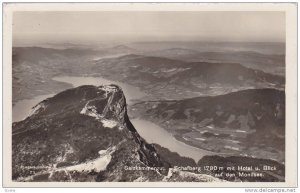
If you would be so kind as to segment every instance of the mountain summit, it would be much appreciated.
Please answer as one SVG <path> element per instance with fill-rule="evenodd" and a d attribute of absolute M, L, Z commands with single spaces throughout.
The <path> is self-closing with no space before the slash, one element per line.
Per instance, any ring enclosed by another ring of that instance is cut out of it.
<path fill-rule="evenodd" d="M 34 107 L 30 116 L 24 120 L 13 124 L 12 143 L 12 155 L 13 159 L 12 178 L 16 181 L 170 181 L 174 180 L 179 181 L 220 181 L 219 179 L 209 175 L 178 171 L 169 168 L 171 167 L 169 163 L 160 158 L 153 145 L 148 144 L 137 132 L 129 120 L 127 113 L 125 96 L 120 88 L 115 85 L 109 85 L 107 86 L 84 86 L 64 91 L 56 95 L 41 102 Z"/>

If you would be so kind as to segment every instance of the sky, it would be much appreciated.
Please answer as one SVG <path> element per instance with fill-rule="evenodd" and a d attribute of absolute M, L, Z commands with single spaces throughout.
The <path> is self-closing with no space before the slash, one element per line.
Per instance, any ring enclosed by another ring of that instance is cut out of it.
<path fill-rule="evenodd" d="M 166 12 L 156 12 L 120 11 L 116 12 L 106 11 L 99 12 L 15 12 L 13 15 L 13 40 L 14 44 L 41 42 L 55 43 L 64 42 L 74 43 L 91 42 L 127 41 L 131 42 L 142 41 L 225 41 L 252 42 L 285 42 L 285 12 L 239 12 L 235 11 L 227 12 L 206 12 L 202 11 L 196 12 L 176 12 L 172 11 Z"/>

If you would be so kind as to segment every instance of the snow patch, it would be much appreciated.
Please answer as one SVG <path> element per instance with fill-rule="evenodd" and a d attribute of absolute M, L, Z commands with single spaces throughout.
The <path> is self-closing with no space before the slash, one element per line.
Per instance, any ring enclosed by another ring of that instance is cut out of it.
<path fill-rule="evenodd" d="M 204 138 L 194 138 L 197 140 L 202 141 L 206 141 L 206 139 Z"/>
<path fill-rule="evenodd" d="M 184 140 L 189 141 L 189 138 L 185 137 L 183 137 Z"/>
<path fill-rule="evenodd" d="M 208 130 L 204 130 L 199 132 L 202 134 L 208 132 Z"/>
<path fill-rule="evenodd" d="M 66 170 L 71 171 L 77 170 L 78 171 L 91 171 L 93 170 L 97 172 L 101 171 L 106 169 L 107 165 L 110 163 L 111 157 L 110 155 L 105 155 L 105 156 L 98 158 L 92 161 L 76 165 L 65 168 Z"/>
<path fill-rule="evenodd" d="M 111 85 L 104 85 L 106 86 L 102 86 L 98 87 L 99 89 L 105 91 L 105 96 L 107 97 L 109 93 L 115 92 L 118 91 L 119 88 L 115 86 Z"/>
<path fill-rule="evenodd" d="M 87 103 L 84 108 L 80 111 L 80 114 L 82 114 L 93 117 L 97 120 L 100 120 L 103 125 L 103 127 L 109 128 L 113 128 L 117 126 L 118 124 L 118 122 L 113 120 L 104 119 L 102 114 L 98 114 L 97 109 L 95 106 L 89 106 L 88 103 Z"/>
<path fill-rule="evenodd" d="M 173 169 L 171 167 L 168 171 L 168 173 L 166 177 L 168 178 L 172 177 L 173 171 Z"/>
<path fill-rule="evenodd" d="M 161 71 L 163 72 L 167 72 L 165 73 L 176 71 L 178 69 L 176 68 L 173 68 L 165 70 Z"/>
<path fill-rule="evenodd" d="M 108 153 L 107 152 L 107 150 L 100 150 L 98 153 L 100 155 Z"/>
<path fill-rule="evenodd" d="M 103 116 L 97 113 L 97 108 L 94 106 L 88 106 L 88 103 L 87 103 L 84 108 L 80 111 L 80 114 L 89 115 L 87 116 L 96 117 L 94 118 L 99 119 L 103 117 Z"/>
<path fill-rule="evenodd" d="M 224 148 L 233 150 L 238 151 L 239 151 L 239 148 L 237 147 L 230 146 L 226 145 L 225 147 L 224 145 Z"/>
<path fill-rule="evenodd" d="M 64 149 L 66 149 L 64 153 L 57 157 L 56 160 L 57 163 L 66 161 L 68 155 L 74 153 L 74 151 L 73 147 L 68 144 L 66 144 L 65 146 L 64 144 Z M 56 168 L 56 165 L 55 166 Z"/>
<path fill-rule="evenodd" d="M 208 125 L 207 128 L 212 129 L 213 129 L 213 126 L 212 125 Z"/>
<path fill-rule="evenodd" d="M 172 69 L 168 69 L 162 70 L 162 72 L 167 73 L 176 72 L 174 71 L 179 72 L 185 71 L 190 69 L 192 68 L 170 68 Z"/>
<path fill-rule="evenodd" d="M 230 141 L 230 142 L 238 144 L 239 143 L 241 143 L 239 141 L 235 140 L 228 139 L 225 141 Z"/>
<path fill-rule="evenodd" d="M 118 124 L 119 123 L 113 120 L 103 119 L 101 121 L 104 127 L 111 128 L 113 128 L 117 126 Z"/>
<path fill-rule="evenodd" d="M 99 172 L 105 170 L 107 166 L 110 162 L 112 157 L 111 155 L 116 149 L 115 145 L 114 147 L 111 147 L 106 150 L 101 150 L 99 151 L 100 157 L 90 161 L 83 163 L 77 165 L 69 166 L 59 169 L 60 172 L 60 170 L 69 171 L 82 171 L 89 172 L 93 170 L 97 172 Z"/>
<path fill-rule="evenodd" d="M 242 133 L 246 133 L 248 131 L 240 130 L 236 130 L 236 132 Z"/>
<path fill-rule="evenodd" d="M 132 182 L 148 182 L 148 179 L 142 176 L 139 177 Z"/>
<path fill-rule="evenodd" d="M 173 176 L 173 174 L 176 180 L 177 176 L 183 178 L 181 179 L 190 178 L 192 177 L 198 179 L 199 181 L 206 182 L 221 182 L 226 180 L 219 179 L 215 177 L 205 174 L 198 174 L 190 172 L 184 171 L 179 170 L 174 168 L 169 168 L 168 175 L 164 177 L 162 181 L 169 181 Z"/>
<path fill-rule="evenodd" d="M 46 105 L 42 102 L 33 107 L 31 111 L 28 116 L 28 117 L 38 113 L 41 109 L 45 109 L 46 107 Z"/>

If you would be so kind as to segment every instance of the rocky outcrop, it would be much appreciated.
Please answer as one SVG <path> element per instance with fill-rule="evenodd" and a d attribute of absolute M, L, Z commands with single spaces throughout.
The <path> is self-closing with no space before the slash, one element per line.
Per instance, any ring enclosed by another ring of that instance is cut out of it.
<path fill-rule="evenodd" d="M 76 88 L 67 90 L 43 101 L 33 108 L 31 115 L 24 120 L 13 124 L 12 143 L 12 161 L 13 159 L 12 177 L 14 181 L 132 181 L 170 181 L 175 179 L 174 175 L 178 181 L 186 181 L 197 178 L 197 174 L 182 174 L 174 171 L 173 177 L 165 178 L 168 176 L 170 164 L 162 159 L 157 152 L 153 145 L 147 143 L 138 133 L 128 118 L 125 97 L 121 89 L 115 85 L 109 85 L 107 86 L 83 86 Z M 203 176 L 199 176 L 198 181 L 202 181 Z M 185 176 L 189 176 L 188 180 Z"/>

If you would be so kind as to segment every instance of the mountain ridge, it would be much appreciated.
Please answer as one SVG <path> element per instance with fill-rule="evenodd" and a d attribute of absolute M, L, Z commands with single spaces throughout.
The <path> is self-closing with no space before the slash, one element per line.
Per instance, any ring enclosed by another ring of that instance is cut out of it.
<path fill-rule="evenodd" d="M 12 142 L 13 160 L 12 177 L 14 181 L 136 181 L 172 181 L 170 180 L 183 181 L 189 180 L 196 181 L 223 181 L 207 174 L 197 174 L 169 169 L 171 165 L 167 162 L 161 159 L 153 145 L 148 143 L 142 138 L 139 135 L 131 123 L 127 115 L 126 100 L 122 91 L 117 85 L 110 85 L 108 86 L 82 86 L 64 91 L 39 103 L 34 109 L 31 115 L 24 120 L 13 124 Z"/>

